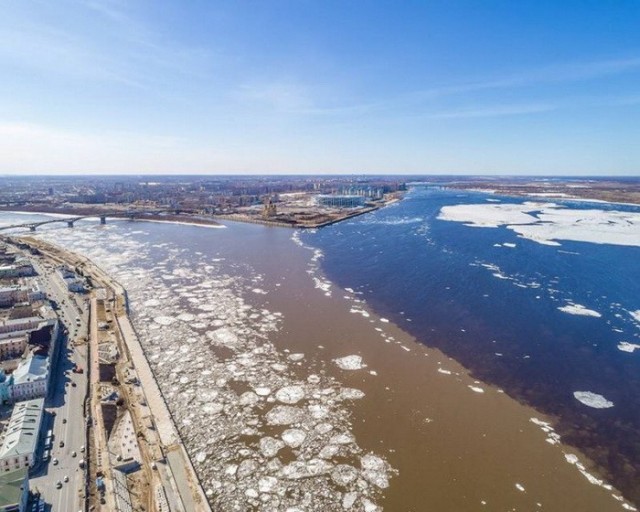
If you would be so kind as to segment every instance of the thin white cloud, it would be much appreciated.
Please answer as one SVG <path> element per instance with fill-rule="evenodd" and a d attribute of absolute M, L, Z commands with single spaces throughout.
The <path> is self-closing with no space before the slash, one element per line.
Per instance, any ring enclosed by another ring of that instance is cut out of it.
<path fill-rule="evenodd" d="M 590 97 L 576 96 L 572 98 L 560 97 L 547 101 L 536 102 L 535 96 L 527 99 L 524 104 L 455 106 L 455 102 L 469 103 L 468 97 L 474 92 L 522 88 L 544 84 L 555 84 L 605 78 L 611 75 L 640 71 L 640 58 L 628 58 L 595 61 L 584 63 L 565 63 L 472 82 L 446 85 L 407 93 L 378 100 L 360 103 L 340 102 L 340 94 L 318 94 L 312 83 L 305 86 L 287 81 L 279 81 L 257 85 L 242 85 L 233 96 L 237 99 L 267 105 L 279 111 L 302 116 L 346 119 L 372 115 L 388 118 L 407 118 L 454 119 L 513 116 L 546 112 L 569 108 L 588 107 L 606 104 L 611 106 L 635 103 L 634 97 Z M 446 98 L 451 107 L 445 111 L 439 110 L 439 103 Z M 331 98 L 330 103 L 324 98 Z"/>
<path fill-rule="evenodd" d="M 122 63 L 108 55 L 99 52 L 83 39 L 72 33 L 45 25 L 29 23 L 16 28 L 9 28 L 0 31 L 0 59 L 11 62 L 15 65 L 25 68 L 34 69 L 40 72 L 52 73 L 77 78 L 117 82 L 137 87 L 142 86 L 125 68 Z"/>
<path fill-rule="evenodd" d="M 462 109 L 436 113 L 427 116 L 432 119 L 460 119 L 477 118 L 500 117 L 542 113 L 552 111 L 558 108 L 556 105 L 546 104 L 524 104 L 520 105 L 502 105 L 486 106 L 478 108 Z"/>
<path fill-rule="evenodd" d="M 193 46 L 186 46 L 166 39 L 130 14 L 122 2 L 88 0 L 79 3 L 86 15 L 82 23 L 70 23 L 52 22 L 46 15 L 32 16 L 27 12 L 12 12 L 10 16 L 0 20 L 0 65 L 8 63 L 15 67 L 38 72 L 47 77 L 58 76 L 80 81 L 110 82 L 150 90 L 161 90 L 163 84 L 178 78 L 204 79 L 210 76 L 211 68 L 224 58 L 211 50 Z M 100 30 L 93 30 L 98 25 Z"/>
<path fill-rule="evenodd" d="M 258 84 L 245 84 L 239 87 L 232 96 L 239 101 L 245 102 L 262 104 L 269 107 L 280 111 L 293 112 L 302 112 L 312 107 L 312 101 L 309 88 L 292 81 L 284 80 Z"/>
<path fill-rule="evenodd" d="M 565 63 L 516 72 L 508 75 L 465 83 L 453 84 L 408 93 L 407 98 L 424 99 L 494 89 L 519 88 L 544 84 L 575 82 L 603 78 L 613 75 L 626 73 L 640 70 L 640 57 L 625 58 L 595 61 L 580 63 Z"/>

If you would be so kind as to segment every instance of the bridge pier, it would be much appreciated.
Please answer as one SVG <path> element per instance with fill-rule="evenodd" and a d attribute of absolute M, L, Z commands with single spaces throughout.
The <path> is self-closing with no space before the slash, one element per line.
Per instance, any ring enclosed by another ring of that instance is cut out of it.
<path fill-rule="evenodd" d="M 106 223 L 106 216 L 100 216 L 100 223 L 101 225 L 105 225 Z"/>
<path fill-rule="evenodd" d="M 67 226 L 71 228 L 75 227 L 74 226 L 74 221 L 67 221 Z"/>

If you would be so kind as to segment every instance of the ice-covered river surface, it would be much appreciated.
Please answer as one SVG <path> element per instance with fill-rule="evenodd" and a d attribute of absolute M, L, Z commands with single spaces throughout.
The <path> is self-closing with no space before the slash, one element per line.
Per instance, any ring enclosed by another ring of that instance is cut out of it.
<path fill-rule="evenodd" d="M 296 233 L 291 230 L 230 223 L 224 228 L 118 221 L 101 226 L 91 221 L 79 222 L 74 229 L 52 225 L 36 235 L 89 257 L 126 286 L 131 302 L 132 320 L 206 492 L 215 510 L 316 511 L 438 510 L 442 511 L 515 510 L 599 511 L 633 509 L 581 452 L 563 445 L 548 418 L 515 402 L 502 389 L 471 378 L 461 366 L 435 349 L 428 349 L 394 324 L 413 321 L 403 311 L 380 307 L 392 321 L 377 315 L 370 307 L 369 286 L 358 284 L 359 272 L 344 276 L 343 290 L 327 279 L 320 269 L 327 235 L 348 245 L 343 231 L 391 221 L 390 226 L 425 227 L 423 218 L 400 215 L 392 208 L 321 233 Z M 584 388 L 572 400 L 592 410 L 611 411 L 609 399 Z M 31 216 L 0 214 L 0 224 L 26 220 Z M 375 259 L 373 251 L 365 257 L 355 254 L 364 269 Z M 588 318 L 576 300 L 572 318 Z M 478 269 L 500 273 L 479 263 Z"/>

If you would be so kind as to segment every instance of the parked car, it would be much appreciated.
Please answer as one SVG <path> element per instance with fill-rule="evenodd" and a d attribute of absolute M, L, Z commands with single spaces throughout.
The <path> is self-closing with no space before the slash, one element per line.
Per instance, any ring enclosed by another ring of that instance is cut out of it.
<path fill-rule="evenodd" d="M 64 441 L 61 440 L 59 443 L 59 447 L 61 448 L 64 447 Z"/>
<path fill-rule="evenodd" d="M 57 490 L 58 489 L 62 488 L 62 483 L 61 481 L 57 481 L 56 486 Z"/>
<path fill-rule="evenodd" d="M 57 465 L 58 463 L 58 459 L 56 458 L 54 458 L 52 462 L 54 464 L 52 465 Z"/>

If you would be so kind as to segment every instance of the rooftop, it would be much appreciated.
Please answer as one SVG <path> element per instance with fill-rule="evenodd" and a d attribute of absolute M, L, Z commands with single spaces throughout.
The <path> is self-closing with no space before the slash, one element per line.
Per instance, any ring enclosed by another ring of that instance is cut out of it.
<path fill-rule="evenodd" d="M 5 510 L 3 508 L 20 502 L 22 494 L 22 488 L 28 473 L 28 468 L 24 467 L 10 472 L 0 474 L 0 510 Z"/>
<path fill-rule="evenodd" d="M 43 412 L 44 399 L 41 398 L 17 403 L 14 408 L 8 425 L 4 433 L 4 439 L 0 448 L 0 458 L 31 454 L 35 451 Z"/>
<path fill-rule="evenodd" d="M 42 380 L 47 378 L 49 367 L 49 362 L 46 356 L 33 355 L 20 364 L 13 374 L 14 378 L 14 384 L 18 384 L 26 382 L 32 382 Z"/>

